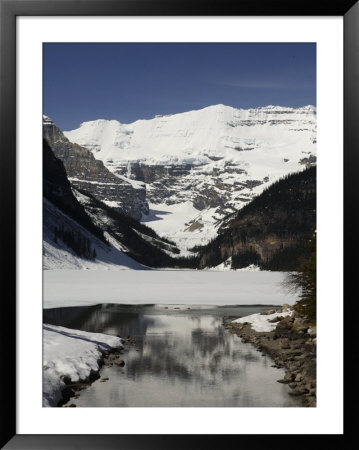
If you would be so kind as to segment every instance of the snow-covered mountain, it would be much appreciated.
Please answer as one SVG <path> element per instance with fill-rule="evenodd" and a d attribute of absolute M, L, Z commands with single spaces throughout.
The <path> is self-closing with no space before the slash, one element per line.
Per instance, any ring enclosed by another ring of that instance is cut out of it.
<path fill-rule="evenodd" d="M 116 176 L 146 183 L 146 197 L 151 211 L 142 218 L 152 228 L 186 248 L 205 242 L 216 235 L 216 223 L 226 215 L 238 210 L 266 187 L 286 174 L 300 170 L 316 162 L 316 109 L 312 106 L 297 108 L 270 106 L 246 110 L 220 105 L 215 105 L 200 110 L 165 116 L 158 116 L 149 120 L 139 120 L 130 124 L 123 124 L 115 120 L 99 120 L 82 123 L 77 130 L 63 132 L 69 140 L 86 148 Z"/>

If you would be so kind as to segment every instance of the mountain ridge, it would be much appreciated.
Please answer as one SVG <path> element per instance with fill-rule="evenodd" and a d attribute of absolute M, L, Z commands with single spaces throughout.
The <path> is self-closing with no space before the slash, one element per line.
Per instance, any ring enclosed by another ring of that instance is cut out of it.
<path fill-rule="evenodd" d="M 132 122 L 123 122 L 117 119 L 106 119 L 102 118 L 81 122 L 78 127 L 79 128 L 83 125 L 87 123 L 98 122 L 116 122 L 123 125 L 129 125 L 137 122 L 144 121 L 148 121 L 156 118 L 167 117 L 190 113 L 197 112 L 213 108 L 227 108 L 242 111 L 268 110 L 280 111 L 301 110 L 306 111 L 308 110 L 316 113 L 316 106 L 310 104 L 298 107 L 293 107 L 277 105 L 273 105 L 271 104 L 262 106 L 247 108 L 239 108 L 232 106 L 220 103 L 212 105 L 209 105 L 202 108 L 194 109 L 182 112 L 175 113 L 161 114 L 155 114 L 155 116 L 151 118 L 137 119 Z M 64 130 L 64 133 L 68 133 L 73 130 Z"/>

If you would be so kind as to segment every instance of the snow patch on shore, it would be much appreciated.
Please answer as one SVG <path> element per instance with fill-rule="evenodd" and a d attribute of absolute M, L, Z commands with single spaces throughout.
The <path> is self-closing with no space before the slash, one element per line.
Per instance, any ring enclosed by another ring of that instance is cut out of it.
<path fill-rule="evenodd" d="M 62 327 L 44 324 L 43 329 L 43 407 L 57 406 L 62 396 L 61 392 L 65 385 L 61 378 L 63 376 L 67 376 L 74 382 L 87 379 L 92 371 L 99 371 L 99 361 L 104 351 L 113 348 L 117 348 L 122 347 L 122 341 L 119 337 L 97 333 L 93 333 L 70 329 Z"/>
<path fill-rule="evenodd" d="M 287 312 L 268 314 L 270 315 L 264 315 L 257 313 L 237 319 L 231 322 L 234 323 L 250 323 L 253 329 L 258 332 L 269 332 L 274 330 L 277 326 L 278 322 L 271 323 L 270 321 L 278 317 L 284 317 L 292 315 L 292 311 L 287 311 Z"/>

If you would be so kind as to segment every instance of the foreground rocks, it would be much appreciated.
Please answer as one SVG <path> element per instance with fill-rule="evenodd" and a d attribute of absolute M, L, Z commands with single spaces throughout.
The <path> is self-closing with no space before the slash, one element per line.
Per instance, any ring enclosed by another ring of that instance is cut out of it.
<path fill-rule="evenodd" d="M 287 384 L 291 388 L 290 395 L 300 397 L 304 406 L 312 407 L 316 407 L 316 328 L 305 324 L 304 319 L 294 316 L 278 317 L 274 319 L 278 324 L 274 331 L 266 332 L 258 332 L 253 329 L 250 323 L 237 323 L 229 322 L 224 325 L 231 332 L 239 336 L 244 343 L 251 343 L 256 346 L 259 351 L 270 356 L 274 362 L 274 367 L 281 368 L 285 368 L 285 375 L 283 379 L 278 380 L 278 382 Z M 276 312 L 282 312 L 281 309 Z"/>

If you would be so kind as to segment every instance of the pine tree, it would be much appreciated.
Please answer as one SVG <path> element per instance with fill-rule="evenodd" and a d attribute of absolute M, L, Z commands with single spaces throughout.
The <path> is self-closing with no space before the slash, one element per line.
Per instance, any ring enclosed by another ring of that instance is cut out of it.
<path fill-rule="evenodd" d="M 315 232 L 307 244 L 307 248 L 310 250 L 311 254 L 309 258 L 303 261 L 298 270 L 298 271 L 289 273 L 289 277 L 286 281 L 286 285 L 294 291 L 300 290 L 299 299 L 294 306 L 294 308 L 300 315 L 305 317 L 310 323 L 316 323 L 316 235 Z"/>

